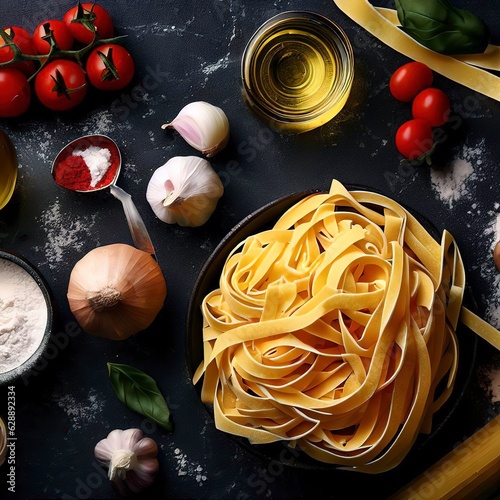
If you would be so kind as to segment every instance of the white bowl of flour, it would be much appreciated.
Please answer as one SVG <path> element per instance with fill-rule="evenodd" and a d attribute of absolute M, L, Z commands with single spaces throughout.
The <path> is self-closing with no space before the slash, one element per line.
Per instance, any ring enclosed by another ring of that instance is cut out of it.
<path fill-rule="evenodd" d="M 50 336 L 53 320 L 53 313 L 50 294 L 41 276 L 27 261 L 21 257 L 0 249 L 0 384 L 7 384 L 30 371 L 42 355 Z"/>

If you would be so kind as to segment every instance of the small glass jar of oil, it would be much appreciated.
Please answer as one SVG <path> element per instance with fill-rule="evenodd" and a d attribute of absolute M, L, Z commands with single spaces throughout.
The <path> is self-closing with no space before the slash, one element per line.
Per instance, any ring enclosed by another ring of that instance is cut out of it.
<path fill-rule="evenodd" d="M 4 131 L 0 130 L 0 210 L 8 203 L 12 196 L 16 185 L 18 170 L 18 162 L 16 150 L 9 136 Z"/>
<path fill-rule="evenodd" d="M 281 131 L 297 133 L 311 130 L 322 125 L 330 120 L 342 110 L 348 98 L 354 77 L 354 61 L 352 47 L 344 31 L 332 21 L 314 12 L 298 11 L 289 11 L 277 15 L 265 22 L 255 33 L 246 46 L 242 61 L 242 78 L 244 99 L 255 114 L 268 123 L 271 127 Z"/>

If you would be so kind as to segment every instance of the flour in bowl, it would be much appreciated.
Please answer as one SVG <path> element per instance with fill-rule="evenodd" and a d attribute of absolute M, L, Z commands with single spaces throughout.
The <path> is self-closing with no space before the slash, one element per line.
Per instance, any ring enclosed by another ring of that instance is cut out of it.
<path fill-rule="evenodd" d="M 45 298 L 37 283 L 27 271 L 13 262 L 0 258 L 0 374 L 9 371 L 19 366 L 33 354 L 41 343 L 46 327 L 48 318 Z"/>

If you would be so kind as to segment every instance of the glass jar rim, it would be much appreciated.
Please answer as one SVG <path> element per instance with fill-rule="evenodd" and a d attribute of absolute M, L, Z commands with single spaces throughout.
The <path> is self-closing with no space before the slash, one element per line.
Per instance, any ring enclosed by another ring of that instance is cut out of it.
<path fill-rule="evenodd" d="M 252 109 L 269 121 L 280 124 L 302 125 L 315 120 L 323 114 L 327 114 L 349 95 L 354 77 L 354 59 L 352 46 L 345 32 L 338 24 L 321 14 L 312 11 L 296 10 L 290 10 L 276 15 L 264 22 L 252 35 L 245 48 L 242 59 L 241 70 L 244 98 Z M 266 103 L 256 94 L 251 76 L 255 63 L 254 56 L 256 52 L 269 37 L 279 29 L 305 22 L 310 23 L 312 27 L 319 25 L 326 30 L 329 36 L 327 40 L 320 40 L 339 56 L 339 61 L 342 69 L 335 78 L 332 88 L 314 109 L 295 113 L 280 110 L 273 107 L 273 103 Z M 329 117 L 327 121 L 338 113 L 338 111 Z"/>

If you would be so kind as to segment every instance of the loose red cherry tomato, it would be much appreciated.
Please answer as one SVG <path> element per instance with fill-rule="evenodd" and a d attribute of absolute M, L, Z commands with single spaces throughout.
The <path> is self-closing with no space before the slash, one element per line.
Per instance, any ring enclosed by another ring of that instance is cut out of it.
<path fill-rule="evenodd" d="M 59 49 L 64 50 L 70 50 L 73 45 L 73 37 L 70 32 L 70 31 L 64 22 L 60 20 L 48 20 L 39 24 L 35 30 L 33 36 L 33 41 L 39 54 L 49 54 L 51 45 L 47 38 L 52 36 Z"/>
<path fill-rule="evenodd" d="M 433 145 L 432 128 L 428 121 L 421 119 L 412 119 L 402 124 L 397 131 L 395 139 L 397 149 L 406 159 L 416 159 L 431 149 Z"/>
<path fill-rule="evenodd" d="M 4 118 L 11 117 L 17 117 L 24 113 L 29 108 L 31 97 L 31 90 L 25 74 L 16 69 L 6 67 L 0 69 L 0 117 Z"/>
<path fill-rule="evenodd" d="M 450 101 L 447 95 L 439 89 L 435 88 L 428 88 L 421 91 L 414 99 L 412 105 L 412 113 L 414 118 L 419 118 L 427 120 L 434 128 L 445 124 L 448 120 L 450 112 Z"/>
<path fill-rule="evenodd" d="M 83 3 L 68 10 L 64 16 L 63 21 L 69 29 L 74 39 L 86 45 L 90 44 L 94 39 L 94 35 L 93 26 L 98 35 L 101 39 L 106 38 L 110 38 L 114 36 L 114 28 L 111 16 L 106 9 L 94 3 Z"/>
<path fill-rule="evenodd" d="M 87 84 L 85 74 L 83 70 L 77 63 L 70 60 L 57 59 L 46 64 L 37 74 L 35 80 L 35 91 L 38 98 L 43 105 L 52 110 L 57 111 L 63 111 L 74 108 L 84 99 L 87 89 Z"/>
<path fill-rule="evenodd" d="M 134 74 L 134 62 L 129 52 L 121 46 L 116 44 L 105 44 L 94 49 L 89 56 L 86 65 L 86 69 L 87 75 L 91 84 L 98 89 L 103 90 L 118 90 L 123 88 L 130 83 Z"/>
<path fill-rule="evenodd" d="M 423 63 L 417 62 L 410 62 L 397 69 L 391 77 L 389 84 L 390 91 L 393 97 L 401 101 L 408 102 L 412 100 L 420 91 L 431 86 L 433 79 L 433 74 L 431 69 Z"/>
<path fill-rule="evenodd" d="M 4 30 L 21 51 L 23 54 L 34 55 L 37 53 L 31 36 L 29 32 L 23 28 L 15 26 L 10 27 L 5 27 Z M 35 71 L 35 65 L 33 61 L 25 60 L 8 66 L 11 68 L 18 69 L 30 77 Z M 0 62 L 3 63 L 12 61 L 14 57 L 14 53 L 11 47 L 8 46 L 0 47 Z M 2 40 L 0 37 L 0 43 Z"/>

